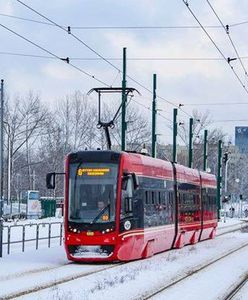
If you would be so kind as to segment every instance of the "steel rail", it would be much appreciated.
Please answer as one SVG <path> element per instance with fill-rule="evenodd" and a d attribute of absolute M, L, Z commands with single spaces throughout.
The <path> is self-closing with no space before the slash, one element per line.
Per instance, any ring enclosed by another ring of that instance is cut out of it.
<path fill-rule="evenodd" d="M 147 293 L 136 298 L 136 299 L 143 300 L 150 299 L 155 296 L 163 292 L 179 283 L 204 270 L 208 267 L 223 259 L 224 259 L 229 256 L 236 252 L 237 252 L 247 247 L 248 247 L 248 243 L 246 243 L 241 246 L 237 248 L 223 254 L 219 257 L 215 259 L 211 260 L 207 263 L 206 264 L 197 266 L 192 270 L 185 275 L 183 275 L 179 278 L 176 279 L 172 281 L 166 285 L 160 288 L 153 292 L 149 293 Z"/>
<path fill-rule="evenodd" d="M 20 291 L 12 293 L 7 295 L 3 295 L 3 298 L 7 300 L 16 298 L 31 294 L 37 292 L 65 283 L 81 278 L 85 277 L 102 272 L 109 269 L 116 268 L 124 264 L 130 264 L 134 262 L 132 261 L 128 262 L 121 262 L 114 265 L 112 264 L 108 266 L 105 265 L 104 267 L 98 270 L 77 273 L 76 275 L 67 276 L 59 279 L 54 282 L 50 282 L 42 284 L 38 286 L 31 287 L 25 290 Z M 56 267 L 46 268 L 39 269 L 34 271 L 30 270 L 22 274 L 18 274 L 18 276 L 10 275 L 11 276 L 6 278 L 13 279 L 25 276 L 29 274 L 41 273 L 61 268 L 68 265 L 73 264 L 73 262 L 69 262 L 62 265 Z M 184 277 L 177 280 L 170 284 L 165 288 L 163 290 L 171 286 L 175 285 L 175 284 L 200 271 L 200 268 L 199 270 L 192 272 Z M 142 298 L 143 297 L 137 299 L 148 299 L 157 294 L 163 291 L 161 289 L 150 296 Z M 244 247 L 248 246 L 248 243 L 228 253 L 229 255 L 235 252 Z M 241 229 L 235 229 L 218 235 L 217 236 L 223 235 L 234 232 Z M 203 266 L 201 269 L 205 268 L 207 266 Z M 213 264 L 212 262 L 207 265 Z M 221 258 L 217 259 L 220 260 Z"/>
<path fill-rule="evenodd" d="M 242 279 L 242 280 L 238 282 L 235 286 L 228 294 L 223 297 L 224 300 L 230 300 L 234 298 L 237 294 L 238 292 L 242 290 L 242 289 L 246 284 L 247 282 L 248 284 L 248 274 L 246 274 Z"/>
<path fill-rule="evenodd" d="M 117 265 L 111 265 L 106 267 L 106 266 L 98 270 L 91 271 L 85 272 L 81 272 L 75 275 L 72 275 L 64 277 L 59 279 L 54 282 L 50 282 L 42 284 L 29 288 L 29 289 L 16 292 L 6 295 L 2 295 L 0 299 L 3 299 L 8 300 L 20 297 L 38 292 L 45 289 L 49 288 L 65 283 L 81 278 L 89 276 L 95 274 L 105 271 L 109 269 L 115 268 L 119 266 L 124 264 L 125 263 L 120 263 Z M 56 268 L 57 267 L 53 268 L 56 269 Z"/>

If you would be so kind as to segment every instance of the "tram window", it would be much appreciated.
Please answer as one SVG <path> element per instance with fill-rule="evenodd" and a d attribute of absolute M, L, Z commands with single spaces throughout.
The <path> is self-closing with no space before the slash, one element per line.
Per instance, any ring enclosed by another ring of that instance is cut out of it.
<path fill-rule="evenodd" d="M 152 191 L 151 194 L 151 204 L 155 204 L 155 192 Z"/>
<path fill-rule="evenodd" d="M 162 197 L 161 199 L 162 195 L 162 192 L 159 191 L 158 194 L 158 204 L 161 205 L 162 201 Z"/>
<path fill-rule="evenodd" d="M 149 203 L 149 196 L 148 191 L 145 191 L 145 204 L 148 205 Z"/>

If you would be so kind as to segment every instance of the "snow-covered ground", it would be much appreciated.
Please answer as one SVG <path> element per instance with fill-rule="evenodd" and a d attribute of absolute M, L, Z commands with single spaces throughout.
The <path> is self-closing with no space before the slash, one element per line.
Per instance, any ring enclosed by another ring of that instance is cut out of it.
<path fill-rule="evenodd" d="M 0 259 L 0 300 L 10 294 L 20 293 L 30 289 L 44 287 L 48 284 L 51 287 L 36 292 L 21 296 L 20 299 L 110 299 L 141 299 L 152 292 L 178 278 L 187 274 L 194 269 L 248 242 L 248 233 L 238 232 L 222 235 L 213 239 L 177 250 L 168 251 L 147 259 L 124 264 L 75 264 L 67 261 L 63 247 L 57 246 L 50 249 L 28 250 L 23 253 L 11 254 Z M 209 267 L 205 271 L 193 276 L 189 279 L 180 283 L 163 293 L 157 295 L 155 299 L 199 299 L 203 300 L 220 299 L 222 295 L 244 275 L 248 273 L 248 247 Z M 240 228 L 240 220 L 228 219 L 226 223 L 220 222 L 218 232 L 222 233 L 234 226 Z M 248 287 L 246 286 L 234 299 L 248 299 Z M 67 282 L 58 284 L 69 279 L 72 279 Z M 98 273 L 88 275 L 93 272 Z"/>

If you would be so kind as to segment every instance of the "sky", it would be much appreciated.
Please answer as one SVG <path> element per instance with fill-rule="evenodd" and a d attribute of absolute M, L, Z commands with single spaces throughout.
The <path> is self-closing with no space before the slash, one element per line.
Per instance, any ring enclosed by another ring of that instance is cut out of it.
<path fill-rule="evenodd" d="M 151 108 L 152 94 L 142 87 L 152 90 L 152 76 L 157 73 L 157 89 L 159 114 L 157 124 L 157 133 L 161 142 L 171 143 L 172 132 L 167 128 L 173 115 L 173 108 L 183 103 L 183 111 L 179 110 L 178 119 L 186 124 L 194 108 L 202 113 L 209 112 L 213 123 L 208 129 L 215 127 L 222 129 L 234 142 L 234 127 L 248 125 L 247 109 L 248 103 L 248 76 L 244 74 L 248 66 L 248 6 L 246 0 L 188 0 L 189 7 L 211 37 L 212 42 L 201 28 L 115 29 L 111 28 L 91 29 L 77 29 L 72 27 L 86 27 L 169 26 L 173 27 L 184 26 L 199 26 L 183 1 L 155 0 L 123 0 L 119 1 L 109 0 L 64 0 L 42 1 L 23 0 L 24 3 L 61 25 L 71 26 L 73 33 L 92 49 L 112 63 L 114 67 L 101 59 L 92 51 L 66 32 L 55 26 L 26 21 L 10 17 L 12 16 L 46 22 L 48 22 L 15 0 L 0 0 L 0 23 L 63 59 L 69 57 L 72 64 L 108 85 L 121 86 L 122 75 L 117 69 L 122 69 L 122 55 L 123 47 L 127 47 L 127 72 L 137 83 L 128 78 L 127 85 L 138 89 L 141 95 L 133 98 L 137 102 L 136 106 L 147 118 L 151 118 L 151 112 L 146 108 Z M 92 88 L 104 85 L 56 58 L 38 58 L 9 55 L 3 53 L 17 53 L 46 56 L 50 55 L 0 26 L 0 77 L 4 79 L 7 93 L 13 96 L 33 90 L 40 95 L 43 102 L 52 106 L 62 98 L 76 90 L 86 93 Z M 229 34 L 238 53 L 242 57 L 243 69 L 239 60 L 232 61 L 229 65 L 223 57 L 237 58 L 237 55 L 225 31 L 209 5 L 209 1 L 222 23 L 229 26 Z M 128 60 L 133 58 L 166 58 L 171 60 Z M 240 80 L 238 80 L 230 67 L 231 65 Z M 87 58 L 88 60 L 73 60 L 73 58 Z M 219 26 L 211 28 L 204 26 Z M 97 101 L 93 96 L 92 101 Z M 191 60 L 181 60 L 186 58 Z M 200 58 L 205 60 L 195 60 Z"/>

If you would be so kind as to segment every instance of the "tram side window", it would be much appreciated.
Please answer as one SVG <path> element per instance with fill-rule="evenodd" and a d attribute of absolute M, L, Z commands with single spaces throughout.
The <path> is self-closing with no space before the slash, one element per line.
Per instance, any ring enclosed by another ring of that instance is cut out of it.
<path fill-rule="evenodd" d="M 149 203 L 149 192 L 147 191 L 145 191 L 145 205 L 148 205 Z"/>
<path fill-rule="evenodd" d="M 158 191 L 153 191 L 145 192 L 144 211 L 144 221 L 145 227 L 158 226 L 159 226 L 172 223 L 174 219 L 174 214 L 173 216 L 174 209 L 173 192 L 166 192 L 166 190 L 162 190 Z"/>

